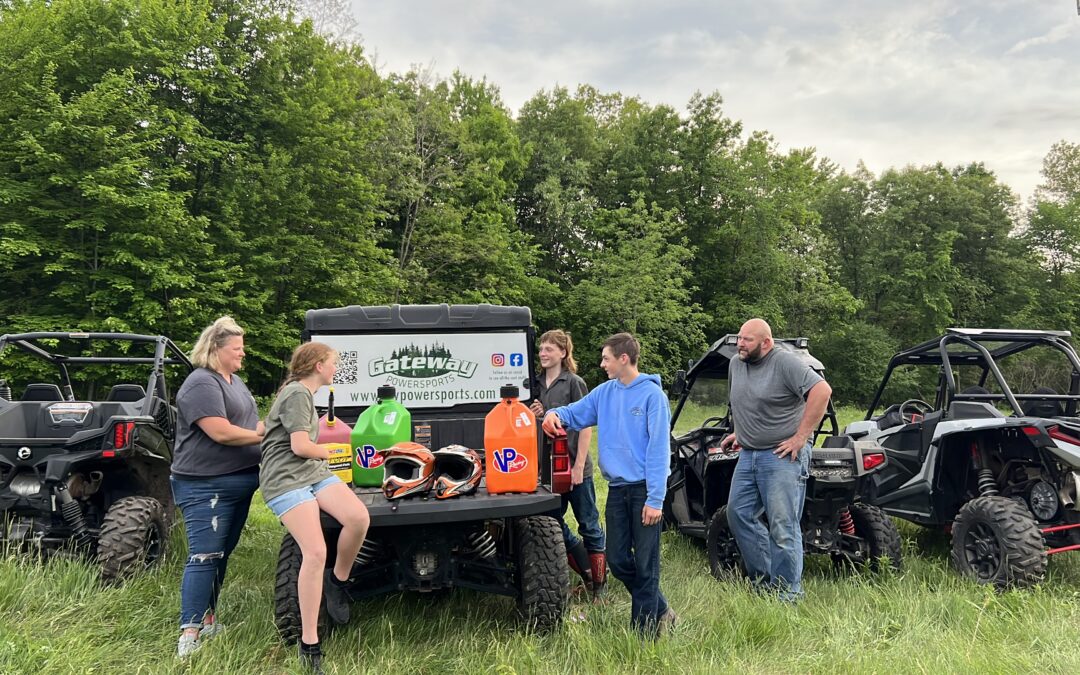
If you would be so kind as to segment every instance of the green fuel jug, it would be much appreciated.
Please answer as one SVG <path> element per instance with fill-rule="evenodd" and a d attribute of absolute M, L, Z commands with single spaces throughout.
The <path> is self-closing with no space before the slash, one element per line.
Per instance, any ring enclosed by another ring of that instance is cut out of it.
<path fill-rule="evenodd" d="M 352 431 L 350 442 L 352 449 L 352 477 L 354 485 L 365 487 L 377 487 L 382 485 L 384 478 L 384 457 L 382 452 L 399 442 L 407 442 L 412 440 L 412 425 L 410 412 L 396 400 L 396 389 L 392 386 L 380 386 L 377 390 L 377 402 L 366 409 L 359 417 Z"/>

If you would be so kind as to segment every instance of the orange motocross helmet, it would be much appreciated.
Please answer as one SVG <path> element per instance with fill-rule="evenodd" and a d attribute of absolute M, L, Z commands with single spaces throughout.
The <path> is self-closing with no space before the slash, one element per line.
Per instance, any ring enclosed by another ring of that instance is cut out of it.
<path fill-rule="evenodd" d="M 444 499 L 471 494 L 477 490 L 483 473 L 483 463 L 478 454 L 473 450 L 460 445 L 448 445 L 433 453 L 435 460 L 435 482 L 434 487 L 437 499 Z"/>
<path fill-rule="evenodd" d="M 424 494 L 430 490 L 434 481 L 434 457 L 432 452 L 424 446 L 413 442 L 402 442 L 394 445 L 385 452 L 383 492 L 387 499 L 398 499 L 418 494 Z"/>

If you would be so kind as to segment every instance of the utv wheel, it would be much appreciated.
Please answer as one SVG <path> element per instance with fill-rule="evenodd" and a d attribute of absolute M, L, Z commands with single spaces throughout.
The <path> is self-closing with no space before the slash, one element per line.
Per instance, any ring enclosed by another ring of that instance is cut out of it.
<path fill-rule="evenodd" d="M 730 529 L 727 517 L 727 506 L 725 505 L 715 511 L 709 521 L 706 530 L 706 545 L 709 561 L 711 574 L 717 579 L 721 579 L 732 574 L 743 574 L 743 568 L 741 556 L 734 536 Z"/>
<path fill-rule="evenodd" d="M 515 520 L 517 580 L 519 595 L 517 601 L 517 612 L 525 623 L 539 632 L 545 632 L 557 627 L 565 611 L 568 599 L 569 580 L 564 543 L 560 526 L 555 519 L 545 516 L 533 516 Z"/>
<path fill-rule="evenodd" d="M 869 504 L 855 503 L 850 506 L 849 510 L 855 529 L 855 534 L 863 540 L 863 556 L 872 571 L 881 571 L 883 562 L 895 571 L 899 571 L 902 565 L 901 542 L 900 536 L 895 524 L 882 510 Z M 833 561 L 835 566 L 851 566 L 855 561 L 846 554 L 833 554 Z"/>
<path fill-rule="evenodd" d="M 115 583 L 158 562 L 164 555 L 167 542 L 167 530 L 164 509 L 159 501 L 150 497 L 134 496 L 121 499 L 110 506 L 103 519 L 97 546 L 97 560 L 101 567 L 101 579 L 107 583 Z"/>
<path fill-rule="evenodd" d="M 991 583 L 1000 588 L 1011 586 L 1028 587 L 1040 581 L 1043 577 L 1047 563 L 1045 544 L 1036 522 L 1026 507 L 1009 498 L 997 496 L 977 497 L 963 506 L 954 521 L 951 560 L 960 573 L 974 578 L 981 583 Z"/>
<path fill-rule="evenodd" d="M 300 547 L 290 534 L 286 534 L 283 538 L 280 549 L 275 577 L 274 614 L 275 624 L 283 641 L 289 645 L 300 640 L 302 630 L 302 625 L 299 604 L 297 583 L 302 559 Z M 325 607 L 325 603 L 321 603 L 318 618 L 318 633 L 320 637 L 326 636 L 329 623 Z"/>

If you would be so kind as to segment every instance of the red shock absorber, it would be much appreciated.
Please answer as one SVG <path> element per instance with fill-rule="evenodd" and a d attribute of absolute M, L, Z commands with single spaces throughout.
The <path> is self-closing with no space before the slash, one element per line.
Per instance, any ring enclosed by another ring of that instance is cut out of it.
<path fill-rule="evenodd" d="M 840 515 L 839 528 L 842 534 L 849 535 L 855 535 L 855 526 L 852 517 L 848 508 L 844 508 Z"/>

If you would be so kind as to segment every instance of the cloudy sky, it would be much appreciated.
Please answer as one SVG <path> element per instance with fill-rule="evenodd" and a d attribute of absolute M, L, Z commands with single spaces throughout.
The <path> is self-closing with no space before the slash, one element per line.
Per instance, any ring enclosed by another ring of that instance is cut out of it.
<path fill-rule="evenodd" d="M 727 115 L 742 121 L 746 129 L 768 129 L 782 148 L 811 146 L 849 170 L 861 159 L 874 173 L 895 165 L 982 161 L 1026 200 L 1040 181 L 1041 160 L 1055 140 L 1080 141 L 1080 21 L 1075 0 L 918 0 L 914 2 L 886 0 L 350 0 L 364 46 L 386 72 L 431 65 L 444 77 L 456 69 L 475 77 L 485 76 L 500 87 L 505 102 L 513 111 L 539 90 L 585 83 L 683 109 L 693 91 L 718 91 L 723 96 Z"/>

